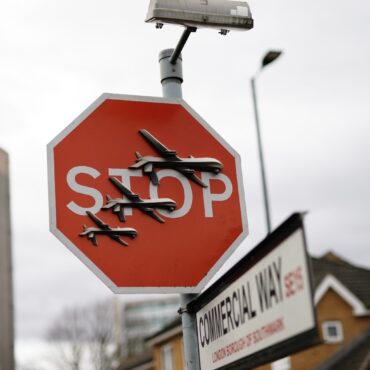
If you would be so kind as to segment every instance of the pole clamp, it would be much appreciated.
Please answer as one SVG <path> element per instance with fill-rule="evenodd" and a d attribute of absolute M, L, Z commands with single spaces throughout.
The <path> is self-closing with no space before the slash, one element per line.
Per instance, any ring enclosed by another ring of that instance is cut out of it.
<path fill-rule="evenodd" d="M 178 312 L 179 315 L 181 315 L 185 313 L 188 313 L 188 311 L 187 307 L 180 307 L 177 312 Z"/>

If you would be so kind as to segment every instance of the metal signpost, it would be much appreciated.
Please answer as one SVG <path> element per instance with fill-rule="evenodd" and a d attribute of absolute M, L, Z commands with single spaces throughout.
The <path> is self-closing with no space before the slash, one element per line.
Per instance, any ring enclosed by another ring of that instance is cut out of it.
<path fill-rule="evenodd" d="M 196 313 L 201 370 L 228 369 L 250 369 L 273 361 L 319 343 L 319 337 L 313 299 L 310 262 L 306 249 L 305 237 L 301 214 L 294 214 L 285 222 L 268 236 L 253 250 L 240 261 L 217 282 L 195 300 L 188 305 L 188 311 Z"/>
<path fill-rule="evenodd" d="M 151 0 L 148 11 L 147 22 L 156 22 L 158 28 L 162 28 L 164 23 L 173 23 L 185 26 L 185 29 L 175 49 L 167 49 L 162 51 L 159 56 L 161 76 L 162 89 L 164 97 L 182 98 L 182 92 L 181 85 L 183 81 L 181 52 L 185 45 L 191 33 L 196 32 L 198 26 L 203 27 L 220 28 L 220 35 L 226 35 L 232 29 L 241 29 L 248 30 L 253 28 L 253 21 L 248 4 L 244 1 L 235 2 L 233 3 L 222 0 L 215 0 L 212 2 L 205 1 L 189 0 L 185 6 L 179 2 L 162 0 Z M 186 369 L 191 370 L 196 370 L 200 369 L 199 353 L 197 349 L 196 324 L 196 320 L 195 316 L 187 311 L 186 305 L 197 297 L 193 294 L 185 294 L 181 296 L 181 302 L 182 306 L 179 311 L 182 316 L 182 321 L 184 345 L 185 365 Z"/>
<path fill-rule="evenodd" d="M 160 71 L 160 75 L 163 97 L 182 98 L 182 90 L 181 85 L 183 81 L 182 64 L 182 59 L 178 50 L 170 49 L 165 49 L 159 55 Z M 180 299 L 181 303 L 181 307 L 179 311 L 182 319 L 182 328 L 184 344 L 184 353 L 186 369 L 196 370 L 200 369 L 200 363 L 197 338 L 196 321 L 196 317 L 188 312 L 186 308 L 187 304 L 198 296 L 195 294 L 182 294 Z M 181 49 L 190 33 L 185 31 L 183 35 L 183 41 L 180 42 L 178 49 Z"/>

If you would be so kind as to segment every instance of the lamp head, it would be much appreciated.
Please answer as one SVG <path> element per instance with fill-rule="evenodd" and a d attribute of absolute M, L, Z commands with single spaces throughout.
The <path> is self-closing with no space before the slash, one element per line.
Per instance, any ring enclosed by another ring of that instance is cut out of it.
<path fill-rule="evenodd" d="M 158 24 L 167 23 L 182 25 L 186 27 L 202 27 L 215 28 L 225 32 L 232 29 L 247 30 L 253 28 L 253 21 L 249 6 L 246 1 L 222 0 L 150 0 L 146 22 L 154 22 Z"/>
<path fill-rule="evenodd" d="M 262 65 L 261 66 L 262 68 L 276 60 L 282 53 L 281 51 L 275 50 L 271 50 L 265 55 L 262 61 Z"/>

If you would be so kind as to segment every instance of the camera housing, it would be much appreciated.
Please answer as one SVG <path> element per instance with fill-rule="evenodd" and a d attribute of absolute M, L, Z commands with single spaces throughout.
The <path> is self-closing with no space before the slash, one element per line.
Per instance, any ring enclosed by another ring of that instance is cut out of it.
<path fill-rule="evenodd" d="M 146 22 L 160 24 L 166 23 L 182 25 L 186 27 L 202 27 L 219 29 L 224 35 L 230 30 L 249 30 L 253 28 L 253 20 L 249 6 L 246 1 L 223 0 L 150 0 Z"/>

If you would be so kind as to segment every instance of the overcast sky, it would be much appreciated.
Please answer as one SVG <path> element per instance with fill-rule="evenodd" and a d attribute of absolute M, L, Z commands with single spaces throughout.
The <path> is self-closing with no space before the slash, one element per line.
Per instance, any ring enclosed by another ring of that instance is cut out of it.
<path fill-rule="evenodd" d="M 250 235 L 230 260 L 228 267 L 253 247 L 265 234 L 265 229 L 255 130 L 249 81 L 258 68 L 262 55 L 271 48 L 284 50 L 283 56 L 260 75 L 257 82 L 260 114 L 273 223 L 275 227 L 295 210 L 307 210 L 306 228 L 310 252 L 317 256 L 331 249 L 356 264 L 370 267 L 370 103 L 370 22 L 370 2 L 365 0 L 289 1 L 250 0 L 250 4 L 256 27 L 250 32 L 231 32 L 226 38 L 211 30 L 200 30 L 191 36 L 183 54 L 185 80 L 183 86 L 184 99 L 241 154 L 243 167 Z M 63 0 L 3 0 L 0 5 L 0 146 L 9 152 L 11 163 L 11 194 L 13 232 L 17 339 L 42 337 L 51 320 L 67 305 L 82 305 L 112 296 L 109 290 L 48 231 L 48 214 L 46 145 L 103 92 L 161 96 L 157 55 L 161 49 L 175 46 L 182 32 L 181 28 L 166 26 L 160 31 L 144 22 L 149 0 Z"/>

